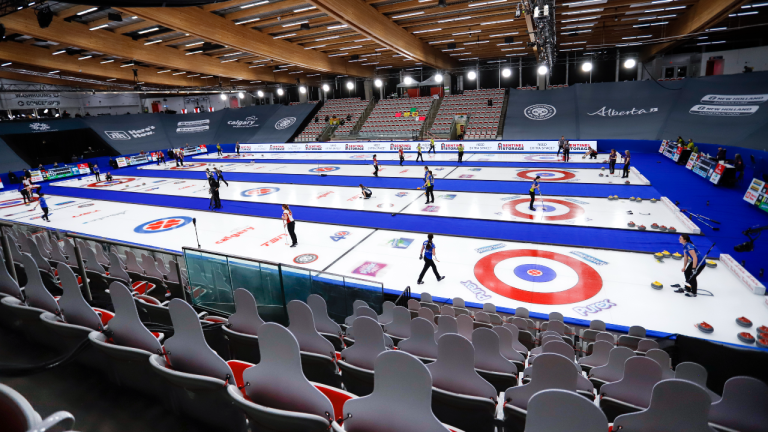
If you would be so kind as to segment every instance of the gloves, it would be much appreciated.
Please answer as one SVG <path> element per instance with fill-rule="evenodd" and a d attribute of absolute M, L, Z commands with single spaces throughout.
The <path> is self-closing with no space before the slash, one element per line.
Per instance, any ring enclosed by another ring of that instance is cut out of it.
<path fill-rule="evenodd" d="M 420 261 L 421 259 L 422 261 L 423 257 L 420 253 L 419 258 Z"/>

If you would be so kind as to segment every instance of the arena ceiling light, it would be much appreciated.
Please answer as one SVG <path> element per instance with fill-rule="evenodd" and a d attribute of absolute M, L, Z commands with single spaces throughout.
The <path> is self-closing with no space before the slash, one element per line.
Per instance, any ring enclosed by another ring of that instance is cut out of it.
<path fill-rule="evenodd" d="M 409 76 L 406 76 L 403 81 L 406 85 L 411 85 L 413 83 L 413 79 Z"/>
<path fill-rule="evenodd" d="M 548 69 L 546 65 L 540 65 L 537 70 L 538 74 L 541 75 L 545 75 L 548 71 Z"/>
<path fill-rule="evenodd" d="M 284 90 L 282 88 L 278 88 L 277 90 L 277 94 L 280 96 L 282 96 L 284 94 Z"/>
<path fill-rule="evenodd" d="M 443 80 L 443 76 L 440 74 L 436 74 L 435 77 L 435 81 L 439 83 L 441 83 Z"/>
<path fill-rule="evenodd" d="M 259 98 L 263 98 L 264 96 L 264 95 L 263 91 L 259 90 L 258 92 L 257 90 L 257 94 Z"/>
<path fill-rule="evenodd" d="M 510 68 L 505 68 L 503 69 L 502 70 L 502 76 L 506 78 L 510 77 L 512 73 Z"/>
<path fill-rule="evenodd" d="M 474 80 L 477 76 L 477 75 L 475 71 L 470 71 L 467 75 L 467 76 L 469 80 Z"/>
<path fill-rule="evenodd" d="M 304 94 L 305 92 L 306 94 L 306 87 L 302 86 L 300 86 L 299 89 L 300 93 Z"/>
<path fill-rule="evenodd" d="M 239 7 L 242 9 L 244 9 L 261 5 L 269 3 L 269 1 L 267 0 L 263 1 L 261 1 L 254 3 L 241 6 Z"/>
<path fill-rule="evenodd" d="M 354 87 L 354 83 L 350 81 L 346 83 L 346 87 L 350 90 L 352 90 Z"/>
<path fill-rule="evenodd" d="M 592 63 L 590 62 L 585 62 L 587 63 L 583 63 L 581 68 L 584 72 L 588 72 L 592 70 Z"/>
<path fill-rule="evenodd" d="M 383 83 L 382 80 L 377 78 L 377 79 L 374 80 L 374 85 L 377 87 L 381 87 Z"/>
<path fill-rule="evenodd" d="M 226 100 L 227 97 L 226 96 L 224 93 L 221 93 L 220 96 L 221 100 Z"/>
<path fill-rule="evenodd" d="M 151 32 L 153 32 L 159 30 L 159 27 L 154 27 L 149 29 L 143 30 L 138 32 L 138 34 L 145 34 Z"/>
<path fill-rule="evenodd" d="M 238 94 L 238 98 L 241 99 L 243 99 L 245 96 L 243 92 L 239 92 Z"/>
<path fill-rule="evenodd" d="M 327 92 L 331 89 L 330 88 L 327 84 L 323 84 L 324 85 L 322 87 L 323 91 Z"/>
<path fill-rule="evenodd" d="M 624 67 L 626 68 L 630 68 L 635 67 L 636 63 L 636 60 L 632 59 L 627 59 L 624 63 Z"/>

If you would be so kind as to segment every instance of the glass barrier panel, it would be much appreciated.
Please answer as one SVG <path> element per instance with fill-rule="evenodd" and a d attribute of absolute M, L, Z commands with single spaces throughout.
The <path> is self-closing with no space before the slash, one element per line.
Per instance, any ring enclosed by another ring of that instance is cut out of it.
<path fill-rule="evenodd" d="M 351 315 L 351 303 L 347 309 L 346 291 L 343 277 L 331 274 L 319 272 L 312 272 L 312 282 L 311 293 L 320 295 L 326 302 L 329 317 L 337 323 L 344 323 L 347 316 Z"/>
<path fill-rule="evenodd" d="M 347 309 L 351 316 L 352 310 L 352 305 L 355 300 L 361 300 L 366 302 L 377 314 L 381 314 L 382 310 L 381 306 L 383 302 L 383 284 L 376 282 L 353 278 L 344 277 L 347 305 Z"/>
<path fill-rule="evenodd" d="M 188 275 L 191 292 L 191 300 L 193 304 L 231 313 L 235 312 L 232 295 L 231 280 L 226 257 L 219 255 L 190 251 L 185 251 L 185 258 L 189 271 Z"/>
<path fill-rule="evenodd" d="M 293 300 L 299 300 L 306 303 L 307 298 L 311 293 L 311 280 L 310 271 L 281 265 L 280 267 L 282 276 L 282 281 L 286 304 Z"/>
<path fill-rule="evenodd" d="M 250 292 L 255 298 L 260 316 L 266 321 L 286 322 L 286 313 L 283 302 L 283 293 L 280 284 L 279 270 L 277 266 L 229 257 L 229 269 L 233 289 L 243 288 Z"/>

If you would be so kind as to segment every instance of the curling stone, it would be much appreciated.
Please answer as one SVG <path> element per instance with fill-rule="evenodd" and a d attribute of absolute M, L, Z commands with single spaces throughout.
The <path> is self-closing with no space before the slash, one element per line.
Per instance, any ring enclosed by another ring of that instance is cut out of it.
<path fill-rule="evenodd" d="M 703 322 L 696 324 L 697 328 L 704 333 L 708 333 L 709 334 L 714 332 L 714 327 L 709 324 L 705 322 Z"/>
<path fill-rule="evenodd" d="M 609 195 L 608 198 L 608 200 L 613 200 L 613 196 Z"/>
<path fill-rule="evenodd" d="M 650 203 L 657 203 L 655 202 L 659 201 L 654 198 L 653 197 L 650 201 L 652 202 Z"/>
<path fill-rule="evenodd" d="M 705 265 L 709 268 L 716 268 L 717 266 L 717 262 L 713 260 L 706 260 Z"/>
<path fill-rule="evenodd" d="M 629 199 L 630 201 L 634 201 L 635 199 L 635 197 L 630 197 Z"/>
<path fill-rule="evenodd" d="M 764 348 L 768 348 L 768 339 L 758 339 L 756 343 L 756 345 Z"/>
<path fill-rule="evenodd" d="M 625 184 L 630 184 L 630 181 L 625 181 Z"/>
<path fill-rule="evenodd" d="M 651 287 L 657 290 L 661 290 L 663 288 L 663 284 L 657 281 L 656 281 L 651 284 Z"/>
<path fill-rule="evenodd" d="M 659 228 L 660 231 L 665 232 L 667 231 L 667 227 L 663 225 L 662 224 Z"/>
<path fill-rule="evenodd" d="M 665 250 L 661 253 L 663 254 L 665 258 L 667 258 L 671 257 L 671 253 Z"/>
<path fill-rule="evenodd" d="M 601 167 L 601 170 L 604 171 L 605 169 L 605 167 Z"/>
<path fill-rule="evenodd" d="M 146 183 L 142 183 L 142 186 L 146 185 Z"/>
<path fill-rule="evenodd" d="M 617 200 L 619 199 L 618 195 L 614 195 L 614 199 Z"/>
<path fill-rule="evenodd" d="M 742 316 L 742 317 L 736 319 L 736 323 L 741 326 L 746 328 L 750 328 L 752 325 L 752 321 L 747 318 Z"/>
<path fill-rule="evenodd" d="M 758 339 L 763 340 L 764 340 L 768 341 L 768 333 L 759 332 L 758 330 Z"/>
<path fill-rule="evenodd" d="M 646 230 L 646 227 L 644 225 L 640 225 L 636 227 L 640 230 Z"/>
<path fill-rule="evenodd" d="M 659 227 L 659 225 L 658 224 L 654 222 L 651 226 L 651 228 L 656 229 L 660 228 Z"/>
<path fill-rule="evenodd" d="M 676 232 L 676 228 L 674 227 L 669 227 L 668 230 L 668 232 L 672 232 L 672 233 Z"/>
<path fill-rule="evenodd" d="M 679 253 L 677 252 L 673 254 L 672 253 L 671 257 L 676 260 L 680 260 L 684 257 Z"/>
<path fill-rule="evenodd" d="M 601 163 L 608 163 L 608 160 L 605 160 Z"/>
<path fill-rule="evenodd" d="M 635 223 L 632 221 L 631 220 L 628 224 L 628 227 L 635 227 Z"/>
<path fill-rule="evenodd" d="M 738 339 L 744 343 L 749 344 L 751 344 L 755 342 L 755 338 L 748 332 L 741 332 L 737 334 Z"/>
<path fill-rule="evenodd" d="M 637 197 L 635 201 L 639 203 L 643 201 L 642 198 L 638 197 Z"/>
<path fill-rule="evenodd" d="M 663 253 L 659 252 L 654 254 L 654 257 L 659 260 L 662 260 L 664 257 Z"/>
<path fill-rule="evenodd" d="M 768 326 L 763 325 L 763 326 L 758 327 L 757 330 L 758 332 L 768 334 Z M 766 337 L 768 337 L 767 335 Z"/>
<path fill-rule="evenodd" d="M 600 172 L 599 177 L 603 177 L 603 174 L 601 173 Z"/>

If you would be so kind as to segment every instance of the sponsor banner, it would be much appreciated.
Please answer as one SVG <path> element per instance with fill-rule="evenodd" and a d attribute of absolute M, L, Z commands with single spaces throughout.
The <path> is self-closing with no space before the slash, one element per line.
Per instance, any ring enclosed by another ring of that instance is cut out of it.
<path fill-rule="evenodd" d="M 714 184 L 718 184 L 721 177 L 725 170 L 726 166 L 722 163 L 718 163 L 714 169 L 714 170 L 710 177 L 710 182 Z"/>
<path fill-rule="evenodd" d="M 505 247 L 506 245 L 502 243 L 498 243 L 498 244 L 491 245 L 482 247 L 475 249 L 476 252 L 481 254 L 487 252 L 500 249 Z"/>
<path fill-rule="evenodd" d="M 755 204 L 755 203 L 759 196 L 765 185 L 765 182 L 756 178 L 755 177 L 744 195 L 743 199 L 751 204 Z"/>
<path fill-rule="evenodd" d="M 768 94 L 744 95 L 720 95 L 708 94 L 701 99 L 701 103 L 714 104 L 726 105 L 749 104 L 761 104 L 767 100 L 768 100 Z"/>
<path fill-rule="evenodd" d="M 756 279 L 729 255 L 727 254 L 720 254 L 720 262 L 729 270 L 749 289 L 756 295 L 765 295 L 765 286 Z"/>
<path fill-rule="evenodd" d="M 686 168 L 689 170 L 691 170 L 696 162 L 697 162 L 698 156 L 698 154 L 692 152 L 686 164 Z"/>
<path fill-rule="evenodd" d="M 125 167 L 128 165 L 125 158 L 123 157 L 119 157 L 115 159 L 117 163 L 119 168 Z"/>
<path fill-rule="evenodd" d="M 90 174 L 90 169 L 88 165 L 89 164 L 78 164 L 77 167 L 79 174 Z"/>
<path fill-rule="evenodd" d="M 31 180 L 33 182 L 40 182 L 44 181 L 44 179 L 42 174 L 40 170 L 30 170 Z"/>
<path fill-rule="evenodd" d="M 594 314 L 604 310 L 610 309 L 612 307 L 617 305 L 608 299 L 604 300 L 580 307 L 574 307 L 573 310 L 581 315 L 585 317 L 589 314 Z"/>
<path fill-rule="evenodd" d="M 570 253 L 584 260 L 596 265 L 606 265 L 609 263 L 607 262 L 599 259 L 590 255 L 577 251 L 571 251 Z"/>
<path fill-rule="evenodd" d="M 711 105 L 695 105 L 690 109 L 689 113 L 692 114 L 708 116 L 748 116 L 757 112 L 759 108 L 758 106 L 733 106 Z"/>
<path fill-rule="evenodd" d="M 422 153 L 429 149 L 429 141 L 399 142 L 327 142 L 305 143 L 277 143 L 269 144 L 241 143 L 240 152 L 397 152 L 401 148 L 406 152 L 417 152 L 417 144 L 421 144 Z M 435 141 L 435 148 L 437 152 L 457 152 L 459 144 L 464 144 L 464 152 L 558 152 L 558 141 Z M 585 152 L 590 146 L 597 150 L 597 141 L 583 140 L 570 140 L 571 153 Z"/>

